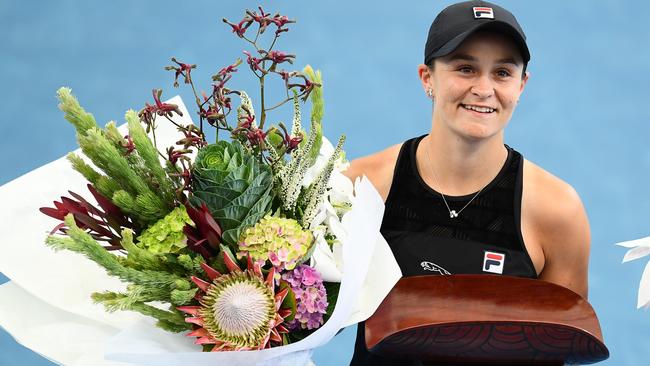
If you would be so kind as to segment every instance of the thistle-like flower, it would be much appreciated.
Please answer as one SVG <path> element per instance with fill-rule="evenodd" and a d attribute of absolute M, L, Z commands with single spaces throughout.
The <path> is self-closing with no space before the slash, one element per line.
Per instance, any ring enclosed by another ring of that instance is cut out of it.
<path fill-rule="evenodd" d="M 259 264 L 255 263 L 248 257 L 247 269 L 242 271 L 227 251 L 223 250 L 224 261 L 229 273 L 221 274 L 203 262 L 201 265 L 211 282 L 207 282 L 197 277 L 192 277 L 192 281 L 200 288 L 199 299 L 200 306 L 182 306 L 177 309 L 191 315 L 185 321 L 199 326 L 187 336 L 199 338 L 194 343 L 202 345 L 214 345 L 211 351 L 257 350 L 271 347 L 272 343 L 278 345 L 282 344 L 282 333 L 289 332 L 282 322 L 292 313 L 291 309 L 280 308 L 288 291 L 287 287 L 275 294 L 274 283 L 275 269 L 271 269 L 265 279 Z"/>

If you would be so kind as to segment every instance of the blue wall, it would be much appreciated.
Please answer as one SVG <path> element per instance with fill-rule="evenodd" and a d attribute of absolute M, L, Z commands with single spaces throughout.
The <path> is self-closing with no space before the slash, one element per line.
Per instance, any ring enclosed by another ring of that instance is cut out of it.
<path fill-rule="evenodd" d="M 532 56 L 530 81 L 506 132 L 506 142 L 534 162 L 573 185 L 581 195 L 591 222 L 590 300 L 599 315 L 604 334 L 612 355 L 603 365 L 639 365 L 650 357 L 650 313 L 635 309 L 638 284 L 645 261 L 620 264 L 625 249 L 612 246 L 616 242 L 650 235 L 650 150 L 645 144 L 650 134 L 649 85 L 650 29 L 645 26 L 650 10 L 650 1 L 567 1 L 555 0 L 542 2 L 506 1 L 498 2 L 516 14 L 528 36 Z M 258 2 L 240 1 L 218 6 L 217 2 L 125 1 L 4 1 L 0 1 L 0 91 L 1 108 L 0 185 L 5 183 L 76 148 L 74 134 L 56 107 L 55 90 L 68 85 L 100 123 L 113 119 L 120 121 L 127 108 L 139 109 L 150 97 L 151 88 L 164 88 L 166 98 L 175 95 L 171 74 L 163 70 L 171 56 L 200 65 L 194 76 L 202 88 L 209 89 L 209 76 L 241 55 L 244 43 L 232 35 L 220 18 L 239 19 L 244 9 L 257 7 Z M 360 157 L 427 131 L 430 120 L 430 106 L 417 80 L 416 66 L 421 62 L 426 33 L 433 18 L 449 1 L 380 2 L 376 1 L 304 2 L 266 3 L 265 10 L 289 15 L 298 21 L 279 41 L 278 49 L 297 54 L 296 69 L 308 63 L 323 71 L 326 103 L 326 133 L 333 138 L 344 132 L 348 137 L 346 147 L 349 158 Z M 350 328 L 314 353 L 317 365 L 348 364 L 355 334 Z M 0 331 L 0 365 L 50 365 L 47 361 L 16 344 L 9 335 Z M 243 67 L 232 83 L 256 96 L 254 80 Z M 189 107 L 192 99 L 186 89 L 180 89 Z"/>

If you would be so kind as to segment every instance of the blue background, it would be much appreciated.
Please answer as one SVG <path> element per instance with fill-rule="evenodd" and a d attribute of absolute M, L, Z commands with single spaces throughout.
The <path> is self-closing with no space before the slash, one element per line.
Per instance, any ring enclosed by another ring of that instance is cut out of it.
<path fill-rule="evenodd" d="M 650 313 L 635 309 L 638 284 L 646 259 L 621 265 L 624 249 L 612 244 L 650 235 L 650 190 L 649 108 L 650 58 L 648 18 L 650 2 L 644 1 L 499 1 L 514 13 L 526 31 L 532 55 L 529 83 L 506 132 L 506 142 L 534 162 L 574 186 L 582 198 L 591 221 L 590 301 L 598 314 L 611 358 L 602 365 L 640 365 L 650 358 Z M 159 1 L 0 1 L 0 133 L 0 185 L 7 182 L 76 148 L 73 130 L 56 107 L 55 90 L 68 85 L 101 125 L 112 119 L 121 121 L 127 108 L 138 109 L 151 100 L 151 88 L 164 88 L 163 99 L 174 95 L 171 73 L 163 70 L 171 56 L 200 66 L 193 74 L 199 88 L 210 90 L 209 76 L 241 55 L 248 45 L 231 34 L 221 17 L 239 21 L 245 8 L 255 9 L 259 2 Z M 295 70 L 309 63 L 324 73 L 325 132 L 332 139 L 345 132 L 348 158 L 360 157 L 429 130 L 431 107 L 417 79 L 416 67 L 421 61 L 426 35 L 432 19 L 450 1 L 367 1 L 293 2 L 262 2 L 266 11 L 283 13 L 299 22 L 280 38 L 275 48 L 297 54 Z M 354 330 L 349 328 L 324 347 L 316 350 L 314 358 L 318 365 L 346 365 L 352 353 Z M 47 361 L 21 346 L 0 329 L 0 365 L 50 365 Z M 256 80 L 244 66 L 231 83 L 231 87 L 248 90 L 256 102 Z M 183 86 L 180 92 L 191 110 L 191 94 Z M 272 120 L 288 120 L 290 109 L 278 113 Z M 0 284 L 8 280 L 0 274 Z"/>

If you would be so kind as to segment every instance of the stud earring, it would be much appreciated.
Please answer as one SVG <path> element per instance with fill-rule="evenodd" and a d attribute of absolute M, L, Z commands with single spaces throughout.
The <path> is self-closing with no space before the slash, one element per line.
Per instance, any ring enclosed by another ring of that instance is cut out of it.
<path fill-rule="evenodd" d="M 427 93 L 428 97 L 432 98 L 431 97 L 433 96 L 432 89 L 429 88 L 427 91 Z"/>

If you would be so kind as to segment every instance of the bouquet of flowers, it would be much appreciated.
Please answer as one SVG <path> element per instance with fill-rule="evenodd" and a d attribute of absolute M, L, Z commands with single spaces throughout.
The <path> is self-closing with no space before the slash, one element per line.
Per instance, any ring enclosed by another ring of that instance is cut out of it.
<path fill-rule="evenodd" d="M 281 68 L 293 62 L 296 56 L 272 49 L 278 39 L 294 21 L 283 15 L 266 13 L 250 11 L 237 24 L 224 19 L 235 35 L 254 46 L 257 55 L 244 51 L 246 63 L 239 59 L 213 74 L 210 94 L 198 93 L 191 73 L 197 66 L 172 59 L 176 88 L 180 81 L 190 86 L 197 104 L 198 126 L 189 121 L 183 102 L 161 101 L 162 90 L 153 90 L 153 102 L 125 115 L 126 127 L 110 122 L 101 128 L 66 87 L 58 90 L 59 107 L 75 129 L 82 154 L 72 152 L 66 157 L 74 170 L 82 175 L 94 202 L 80 193 L 71 191 L 50 207 L 40 207 L 42 213 L 58 221 L 45 242 L 50 248 L 83 254 L 120 283 L 106 282 L 106 287 L 92 293 L 92 302 L 103 305 L 107 312 L 133 311 L 142 315 L 122 322 L 104 345 L 108 359 L 141 364 L 176 364 L 190 360 L 195 364 L 214 364 L 216 360 L 233 364 L 253 364 L 282 356 L 285 364 L 291 356 L 296 365 L 306 363 L 310 349 L 329 341 L 340 328 L 369 317 L 398 278 L 400 273 L 378 231 L 383 209 L 382 201 L 366 179 L 352 183 L 341 173 L 348 165 L 343 151 L 344 135 L 334 147 L 322 134 L 323 102 L 321 73 L 307 66 L 301 71 L 289 71 Z M 246 91 L 230 89 L 229 79 L 244 64 L 259 80 L 260 100 L 258 112 Z M 284 82 L 283 99 L 270 107 L 264 81 L 277 76 Z M 291 125 L 269 123 L 269 112 L 287 103 L 294 105 Z M 259 35 L 274 30 L 271 46 L 266 50 L 258 44 Z M 309 131 L 304 129 L 302 106 L 311 101 Z M 382 265 L 383 276 L 370 275 L 370 258 Z M 206 128 L 214 128 L 214 141 L 208 141 Z M 177 337 L 181 333 L 194 340 L 195 346 Z M 21 284 L 28 289 L 33 277 L 25 276 Z M 249 38 L 254 24 L 258 34 Z M 211 355 L 197 356 L 202 349 Z M 0 268 L 11 277 L 11 270 Z"/>

